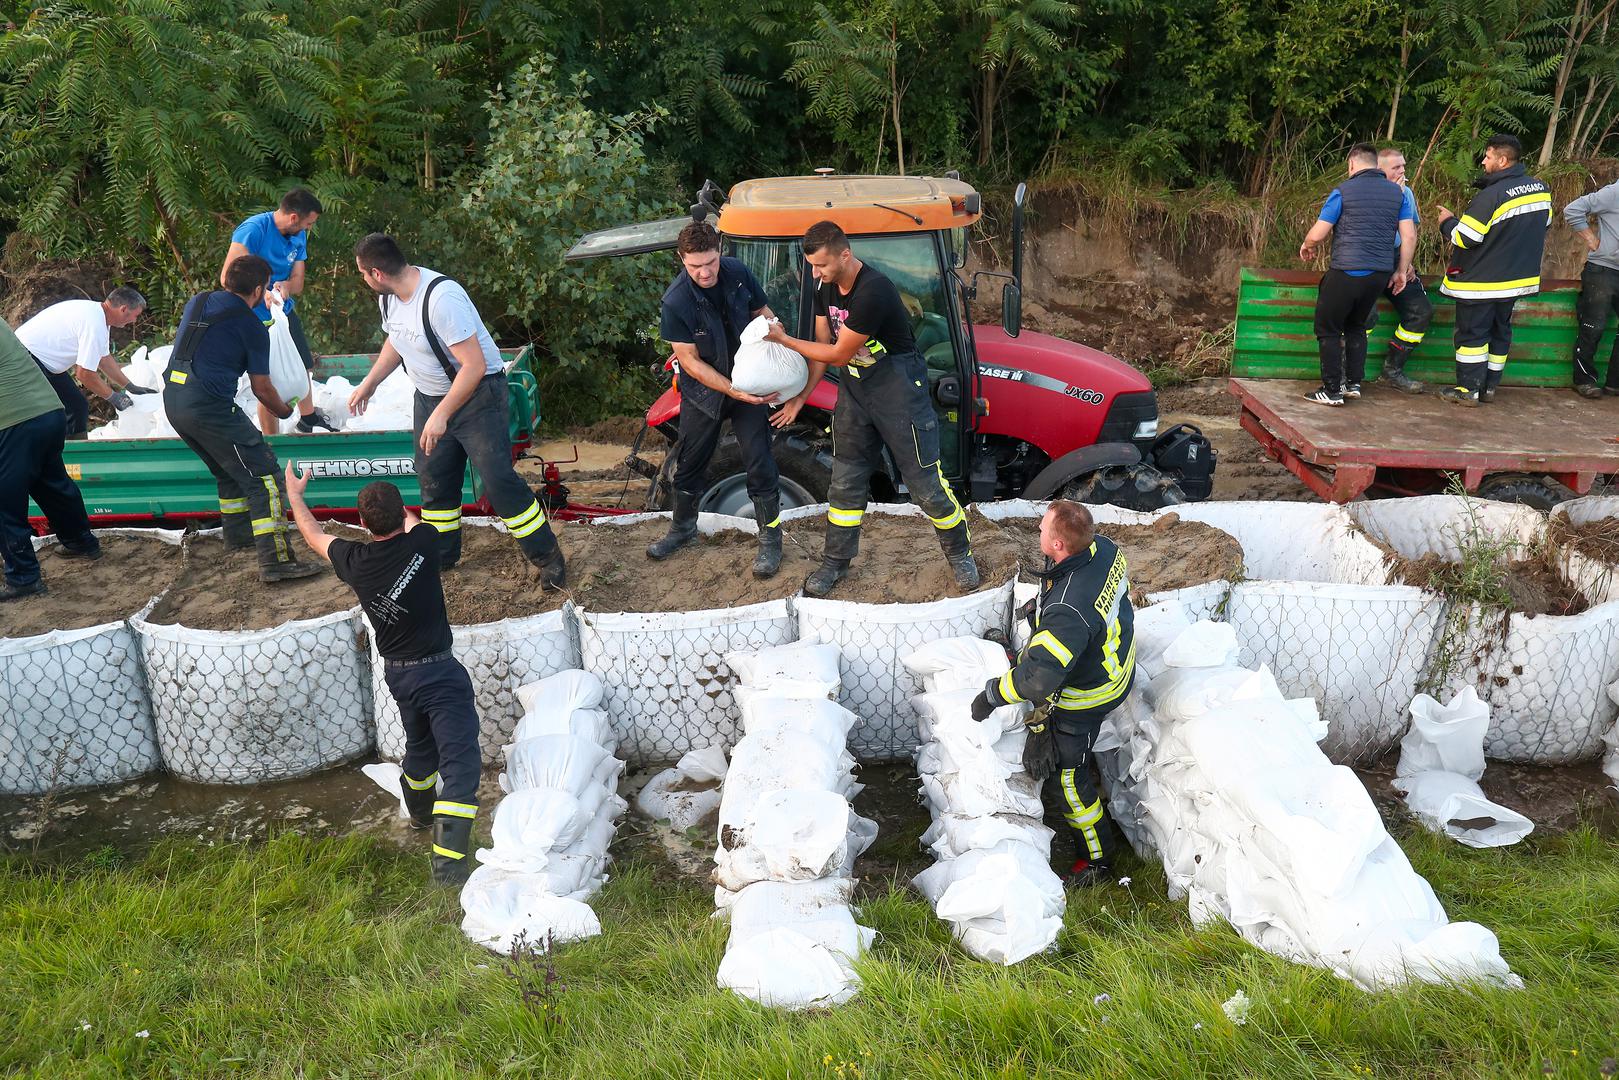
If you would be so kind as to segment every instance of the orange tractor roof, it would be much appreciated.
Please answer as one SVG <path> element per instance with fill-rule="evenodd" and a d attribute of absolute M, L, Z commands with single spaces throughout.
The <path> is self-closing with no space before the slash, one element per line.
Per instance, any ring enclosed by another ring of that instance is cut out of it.
<path fill-rule="evenodd" d="M 798 237 L 819 220 L 833 220 L 848 234 L 912 233 L 970 226 L 981 216 L 978 195 L 971 186 L 958 180 L 924 177 L 832 175 L 763 178 L 740 182 L 732 188 L 718 218 L 717 229 L 727 235 L 741 237 Z"/>

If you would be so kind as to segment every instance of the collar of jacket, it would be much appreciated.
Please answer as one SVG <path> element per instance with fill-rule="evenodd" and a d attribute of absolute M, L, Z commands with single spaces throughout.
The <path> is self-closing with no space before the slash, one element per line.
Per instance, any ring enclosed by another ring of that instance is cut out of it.
<path fill-rule="evenodd" d="M 1085 551 L 1074 554 L 1044 571 L 1038 575 L 1048 581 L 1055 580 L 1090 563 L 1100 550 L 1098 544 L 1104 538 L 1099 535 L 1094 539 L 1090 548 Z"/>
<path fill-rule="evenodd" d="M 1472 185 L 1481 189 L 1506 181 L 1527 177 L 1526 166 L 1520 161 L 1494 173 L 1484 173 L 1474 179 Z"/>

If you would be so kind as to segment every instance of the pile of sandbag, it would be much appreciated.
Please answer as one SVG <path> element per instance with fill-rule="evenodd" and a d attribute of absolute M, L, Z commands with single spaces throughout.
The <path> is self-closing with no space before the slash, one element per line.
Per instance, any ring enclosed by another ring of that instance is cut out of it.
<path fill-rule="evenodd" d="M 1062 883 L 1049 866 L 1053 833 L 1043 822 L 1038 786 L 1021 767 L 1028 704 L 996 708 L 983 723 L 972 720 L 970 703 L 987 682 L 1010 669 L 1003 647 L 975 636 L 935 640 L 904 659 L 905 667 L 922 681 L 924 692 L 912 699 L 921 743 L 915 757 L 924 797 L 934 820 L 921 841 L 938 860 L 913 881 L 969 954 L 1008 966 L 1051 947 L 1060 931 L 1065 907 Z"/>
<path fill-rule="evenodd" d="M 635 804 L 638 811 L 655 822 L 665 822 L 677 833 L 703 827 L 718 813 L 721 796 L 720 785 L 728 768 L 724 746 L 708 746 L 688 751 L 676 764 L 653 775 L 637 793 Z"/>
<path fill-rule="evenodd" d="M 856 924 L 850 906 L 853 861 L 876 837 L 876 824 L 855 814 L 848 801 L 860 790 L 845 740 L 857 717 L 832 700 L 840 685 L 841 653 L 832 645 L 794 644 L 726 657 L 741 683 L 736 688 L 744 734 L 732 751 L 721 794 L 715 872 L 717 916 L 730 918 L 731 932 L 718 973 L 718 985 L 761 1004 L 793 1009 L 832 1006 L 849 1000 L 859 989 L 853 961 L 874 940 L 874 931 Z"/>
<path fill-rule="evenodd" d="M 504 751 L 506 766 L 499 783 L 506 794 L 492 814 L 491 846 L 475 852 L 479 864 L 461 891 L 466 936 L 496 952 L 507 952 L 520 937 L 536 948 L 600 934 L 600 925 L 586 901 L 605 883 L 609 848 L 617 819 L 628 806 L 615 790 L 625 765 L 615 755 L 616 739 L 600 706 L 605 691 L 595 674 L 570 669 L 517 690 L 525 711 Z"/>
<path fill-rule="evenodd" d="M 1237 667 L 1235 632 L 1227 625 L 1159 616 L 1136 621 L 1137 682 L 1130 699 L 1113 716 L 1110 761 L 1103 774 L 1114 783 L 1113 813 L 1132 840 L 1159 853 L 1172 897 L 1186 896 L 1194 922 L 1225 918 L 1246 940 L 1274 954 L 1332 970 L 1368 989 L 1418 981 L 1482 980 L 1515 987 L 1522 984 L 1502 960 L 1494 933 L 1474 923 L 1450 923 L 1430 885 L 1413 870 L 1352 770 L 1331 764 L 1316 744 L 1327 733 L 1311 699 L 1286 700 L 1268 671 Z M 1130 788 L 1133 798 L 1121 800 L 1119 788 Z"/>
<path fill-rule="evenodd" d="M 1412 725 L 1403 738 L 1393 786 L 1404 792 L 1409 810 L 1428 828 L 1475 848 L 1508 846 L 1525 837 L 1534 827 L 1527 817 L 1487 800 L 1478 783 L 1485 769 L 1484 742 L 1490 719 L 1489 708 L 1470 687 L 1465 687 L 1445 706 L 1427 694 L 1419 694 L 1410 705 Z"/>

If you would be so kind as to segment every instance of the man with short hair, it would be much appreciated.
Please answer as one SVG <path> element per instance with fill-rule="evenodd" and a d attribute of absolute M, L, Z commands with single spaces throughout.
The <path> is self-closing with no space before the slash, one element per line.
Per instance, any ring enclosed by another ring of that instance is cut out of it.
<path fill-rule="evenodd" d="M 1577 312 L 1578 325 L 1573 354 L 1573 389 L 1585 398 L 1619 395 L 1619 337 L 1610 353 L 1604 385 L 1599 389 L 1594 361 L 1595 353 L 1610 314 L 1619 311 L 1619 180 L 1604 187 L 1575 199 L 1565 206 L 1563 214 L 1570 228 L 1584 240 L 1587 248 Z"/>
<path fill-rule="evenodd" d="M 324 533 L 303 499 L 309 478 L 288 464 L 284 478 L 292 515 L 307 546 L 331 562 L 338 577 L 354 590 L 371 625 L 377 650 L 383 659 L 385 681 L 398 706 L 406 737 L 400 788 L 412 828 L 433 830 L 431 865 L 434 881 L 443 885 L 462 885 L 471 872 L 471 837 L 477 811 L 481 760 L 474 690 L 468 673 L 452 653 L 452 630 L 447 615 L 438 559 L 438 532 L 405 509 L 398 487 L 381 480 L 362 487 L 356 502 L 361 522 L 373 538 L 368 544 L 342 539 Z M 443 789 L 435 795 L 435 785 L 442 779 Z"/>
<path fill-rule="evenodd" d="M 0 320 L 0 554 L 3 558 L 4 580 L 0 584 L 0 603 L 46 592 L 46 587 L 34 549 L 28 511 L 30 497 L 38 504 L 59 540 L 63 557 L 96 559 L 102 554 L 99 542 L 92 532 L 81 492 L 67 473 L 62 457 L 67 422 L 61 403 L 32 356 L 5 322 Z M 0 621 L 0 637 L 5 636 L 4 623 Z"/>
<path fill-rule="evenodd" d="M 1390 279 L 1382 295 L 1389 299 L 1396 312 L 1397 322 L 1383 366 L 1383 378 L 1396 389 L 1409 394 L 1424 393 L 1423 385 L 1405 374 L 1405 367 L 1414 349 L 1422 342 L 1432 317 L 1432 303 L 1414 266 L 1402 283 L 1397 276 Z M 1406 158 L 1398 147 L 1386 147 L 1378 151 L 1378 166 L 1390 180 L 1400 185 L 1402 192 L 1402 217 L 1409 214 L 1413 232 L 1421 225 L 1417 202 L 1406 178 Z M 1368 320 L 1368 332 L 1375 327 L 1378 315 L 1375 306 Z M 1404 233 L 1396 233 L 1396 248 L 1405 247 Z"/>
<path fill-rule="evenodd" d="M 16 337 L 32 355 L 61 402 L 67 418 L 67 438 L 82 439 L 88 432 L 89 406 L 84 394 L 74 382 L 73 374 L 76 369 L 85 388 L 112 404 L 120 412 L 132 406 L 131 394 L 150 394 L 158 391 L 133 384 L 126 380 L 112 357 L 109 329 L 126 327 L 134 323 L 146 309 L 146 299 L 136 290 L 126 286 L 113 289 L 104 301 L 68 300 L 50 305 L 17 328 Z"/>
<path fill-rule="evenodd" d="M 308 231 L 316 222 L 324 209 L 316 196 L 306 188 L 296 187 L 285 193 L 277 209 L 253 215 L 241 223 L 233 232 L 219 279 L 223 287 L 226 270 L 236 258 L 250 253 L 264 259 L 271 267 L 272 281 L 269 289 L 283 297 L 283 313 L 307 374 L 316 364 L 295 307 L 304 289 L 308 254 Z M 312 386 L 297 402 L 300 415 L 295 431 L 310 434 L 317 428 L 336 430 L 330 419 L 313 404 Z M 277 434 L 279 427 L 270 410 L 261 405 L 259 409 L 260 430 L 265 434 Z M 273 322 L 267 299 L 261 299 L 253 310 L 267 327 Z"/>
<path fill-rule="evenodd" d="M 253 312 L 269 283 L 272 268 L 259 256 L 242 255 L 226 268 L 225 289 L 197 294 L 185 306 L 171 356 L 164 391 L 165 411 L 180 438 L 200 457 L 216 479 L 224 542 L 228 549 L 257 548 L 260 580 L 269 583 L 293 580 L 321 573 L 320 565 L 298 561 L 289 542 L 280 472 L 273 449 L 234 400 L 240 378 L 245 372 L 256 399 L 276 417 L 293 415 L 269 377 L 269 333 Z"/>
<path fill-rule="evenodd" d="M 1518 297 L 1538 293 L 1545 240 L 1553 215 L 1552 196 L 1545 184 L 1527 174 L 1521 161 L 1522 145 L 1514 135 L 1495 134 L 1486 142 L 1481 161 L 1484 174 L 1473 182 L 1480 190 L 1459 219 L 1443 206 L 1438 207 L 1439 229 L 1451 246 L 1441 291 L 1455 299 L 1456 386 L 1439 391 L 1441 399 L 1470 408 L 1492 401 L 1503 376 L 1511 341 L 1513 311 Z"/>
<path fill-rule="evenodd" d="M 1408 280 L 1415 243 L 1415 229 L 1400 186 L 1388 179 L 1378 167 L 1377 150 L 1367 142 L 1352 146 L 1347 157 L 1348 178 L 1332 190 L 1298 251 L 1302 262 L 1314 260 L 1318 246 L 1330 234 L 1334 238 L 1328 269 L 1321 280 L 1315 311 L 1315 333 L 1318 339 L 1322 386 L 1307 396 L 1307 401 L 1334 407 L 1361 396 L 1367 349 L 1366 328 L 1380 294 L 1386 287 L 1400 291 Z"/>
<path fill-rule="evenodd" d="M 870 476 L 879 466 L 886 445 L 913 500 L 934 525 L 942 549 L 961 589 L 975 589 L 980 580 L 962 507 L 950 489 L 942 471 L 937 417 L 930 399 L 927 367 L 913 337 L 911 318 L 894 283 L 873 266 L 855 257 L 847 236 L 835 222 L 823 221 L 809 227 L 800 245 L 817 278 L 815 342 L 789 337 L 778 322 L 772 323 L 768 337 L 804 355 L 809 371 L 806 387 L 782 407 L 771 421 L 776 427 L 792 424 L 828 366 L 844 367 L 833 417 L 833 468 L 828 490 L 828 519 L 822 564 L 806 578 L 803 588 L 808 597 L 825 597 L 844 578 L 858 550 L 860 528 L 870 492 Z"/>
<path fill-rule="evenodd" d="M 665 559 L 697 538 L 698 502 L 707 485 L 707 470 L 719 441 L 723 421 L 728 419 L 741 449 L 759 533 L 759 548 L 751 571 L 757 579 L 774 577 L 782 558 L 779 478 L 772 452 L 769 406 L 779 395 L 760 397 L 737 390 L 729 379 L 742 331 L 753 317 L 773 318 L 763 289 L 744 262 L 721 256 L 719 233 L 706 222 L 692 222 L 681 231 L 675 248 L 683 266 L 662 297 L 660 336 L 673 348 L 678 364 L 681 407 L 672 490 L 672 515 L 669 533 L 647 547 L 649 558 Z"/>
<path fill-rule="evenodd" d="M 971 716 L 980 723 L 997 707 L 1028 701 L 1036 710 L 1028 717 L 1030 739 L 1051 737 L 1055 744 L 1058 770 L 1047 777 L 1043 793 L 1047 804 L 1059 806 L 1077 844 L 1077 856 L 1064 881 L 1071 886 L 1090 886 L 1112 876 L 1114 843 L 1099 791 L 1090 771 L 1092 749 L 1103 718 L 1125 700 L 1133 683 L 1135 655 L 1127 560 L 1111 539 L 1096 535 L 1092 515 L 1084 505 L 1064 499 L 1051 502 L 1040 523 L 1040 545 L 1049 566 L 1040 576 L 1040 593 L 1027 612 L 1034 633 L 1011 671 L 989 682 L 971 704 Z"/>
<path fill-rule="evenodd" d="M 513 468 L 506 372 L 498 349 L 463 286 L 431 269 L 410 264 L 393 237 L 374 232 L 355 245 L 356 265 L 367 285 L 377 294 L 385 339 L 377 361 L 350 397 L 349 407 L 354 415 L 362 414 L 376 389 L 401 363 L 414 386 L 415 469 L 423 502 L 422 519 L 438 530 L 441 569 L 450 569 L 461 558 L 463 481 L 469 461 L 481 480 L 488 499 L 529 562 L 539 569 L 543 588 L 561 588 L 565 581 L 565 561 L 541 503 Z"/>

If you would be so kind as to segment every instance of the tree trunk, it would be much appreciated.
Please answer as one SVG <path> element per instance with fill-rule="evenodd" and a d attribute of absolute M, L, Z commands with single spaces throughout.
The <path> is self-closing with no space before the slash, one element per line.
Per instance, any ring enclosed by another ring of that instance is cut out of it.
<path fill-rule="evenodd" d="M 1567 142 L 1565 146 L 1565 157 L 1573 157 L 1576 151 L 1578 137 L 1582 129 L 1593 97 L 1596 91 L 1596 80 L 1594 76 L 1588 79 L 1587 89 L 1581 98 L 1581 102 L 1571 125 Z"/>
<path fill-rule="evenodd" d="M 897 23 L 890 22 L 890 39 L 892 50 L 889 63 L 889 74 L 893 127 L 894 129 L 898 174 L 902 176 L 906 175 L 906 167 L 901 119 L 901 103 L 903 95 L 897 76 L 897 64 L 899 49 L 897 38 Z"/>
<path fill-rule="evenodd" d="M 1602 10 L 1588 17 L 1589 0 L 1577 0 L 1575 11 L 1571 22 L 1564 55 L 1558 67 L 1553 96 L 1552 107 L 1545 138 L 1538 160 L 1539 167 L 1544 167 L 1550 160 L 1555 142 L 1562 110 L 1562 102 L 1580 52 L 1589 33 L 1600 23 L 1604 23 L 1619 0 L 1610 0 Z"/>
<path fill-rule="evenodd" d="M 983 94 L 981 108 L 981 114 L 978 164 L 987 165 L 992 155 L 994 131 L 994 120 L 998 102 L 997 67 L 991 66 L 984 70 Z"/>
<path fill-rule="evenodd" d="M 1579 135 L 1579 140 L 1575 146 L 1574 154 L 1580 154 L 1588 151 L 1593 153 L 1600 148 L 1601 140 L 1594 146 L 1589 145 L 1592 133 L 1600 122 L 1615 87 L 1610 83 L 1601 100 L 1591 114 L 1590 121 Z"/>
<path fill-rule="evenodd" d="M 1392 141 L 1395 135 L 1396 124 L 1403 86 L 1406 80 L 1411 49 L 1409 27 L 1409 14 L 1402 21 L 1400 56 L 1399 68 L 1392 91 L 1390 109 L 1385 137 L 1385 141 Z"/>
<path fill-rule="evenodd" d="M 1438 141 L 1444 127 L 1455 111 L 1453 106 L 1447 106 L 1434 130 L 1421 159 L 1411 179 L 1411 186 L 1419 188 L 1423 171 L 1427 161 Z"/>

